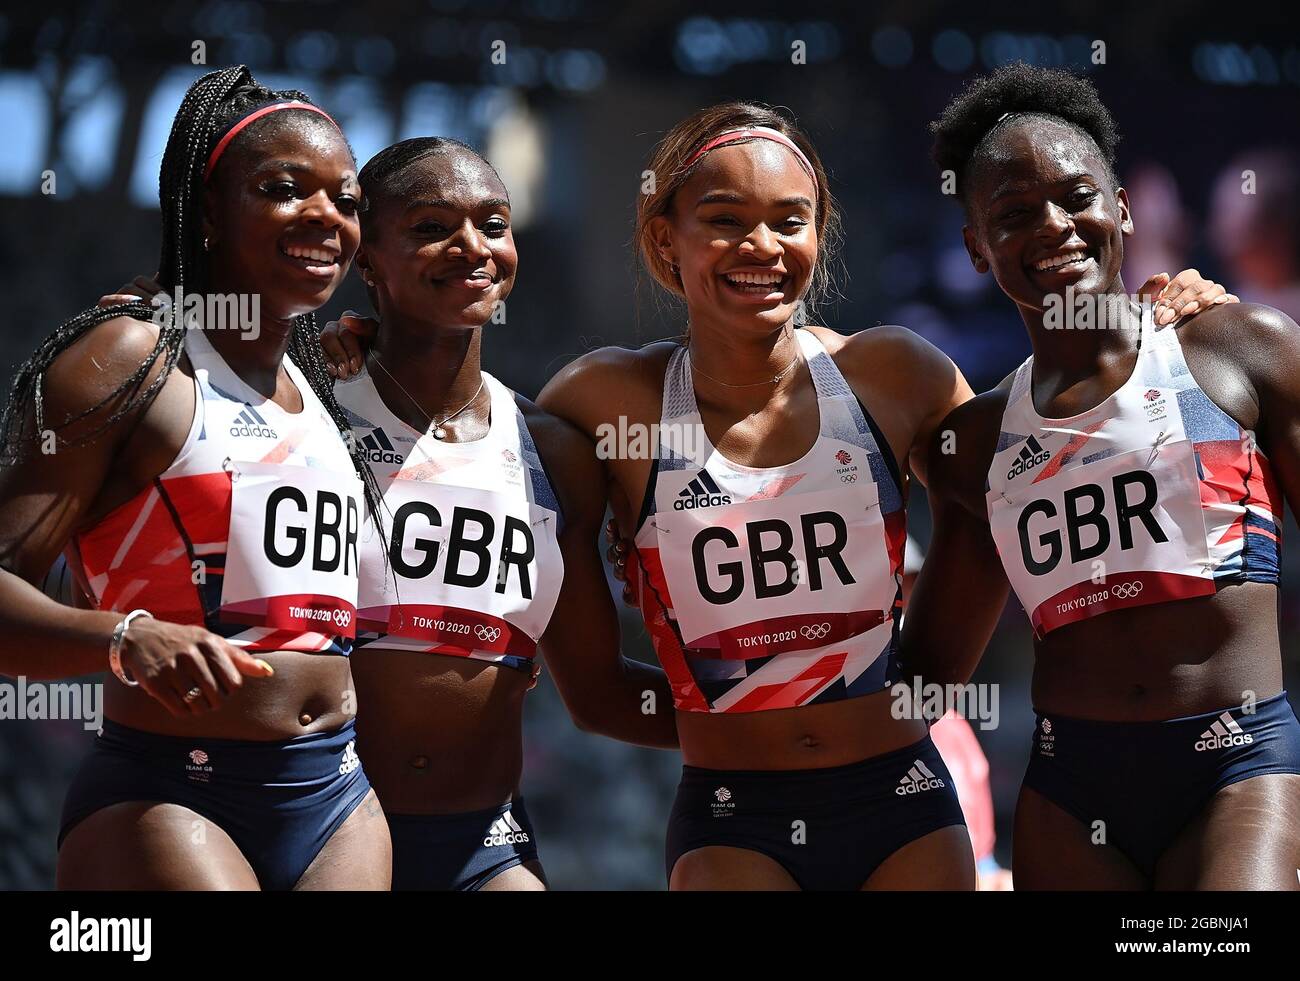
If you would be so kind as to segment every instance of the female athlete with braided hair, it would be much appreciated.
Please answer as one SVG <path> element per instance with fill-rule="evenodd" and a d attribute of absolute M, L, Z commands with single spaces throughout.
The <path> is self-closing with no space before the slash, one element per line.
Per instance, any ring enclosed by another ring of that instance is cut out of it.
<path fill-rule="evenodd" d="M 58 882 L 62 888 L 247 889 L 388 888 L 388 829 L 353 749 L 353 697 L 348 658 L 355 621 L 358 533 L 364 508 L 377 502 L 373 479 L 342 437 L 344 426 L 321 358 L 312 314 L 340 284 L 358 244 L 356 165 L 338 126 L 301 93 L 268 91 L 241 66 L 209 73 L 191 85 L 178 111 L 164 152 L 159 183 L 163 230 L 159 281 L 180 302 L 167 308 L 138 303 L 83 312 L 60 327 L 19 371 L 3 422 L 4 467 L 0 477 L 0 622 L 6 637 L 0 673 L 48 678 L 111 670 L 103 731 L 68 793 L 60 838 Z M 33 585 L 62 551 L 95 609 L 75 610 L 47 598 Z M 261 317 L 240 327 L 190 317 L 186 296 L 257 299 Z"/>

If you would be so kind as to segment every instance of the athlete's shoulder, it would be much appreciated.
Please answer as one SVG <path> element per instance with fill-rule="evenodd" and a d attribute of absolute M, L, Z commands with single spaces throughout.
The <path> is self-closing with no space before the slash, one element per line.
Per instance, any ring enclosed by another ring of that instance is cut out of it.
<path fill-rule="evenodd" d="M 846 334 L 826 327 L 810 325 L 804 328 L 816 336 L 842 369 L 874 365 L 877 370 L 884 365 L 923 370 L 946 366 L 952 368 L 952 362 L 940 349 L 913 331 L 900 325 L 881 324 Z"/>
<path fill-rule="evenodd" d="M 153 353 L 159 343 L 160 329 L 155 323 L 120 315 L 93 326 L 56 356 L 45 372 L 43 392 L 52 404 L 75 412 L 98 405 L 132 378 Z M 160 357 L 151 367 L 144 380 L 150 383 L 161 369 L 164 358 Z"/>
<path fill-rule="evenodd" d="M 1275 308 L 1255 303 L 1224 303 L 1193 315 L 1175 327 L 1180 343 L 1204 348 L 1217 354 L 1247 356 L 1253 353 L 1291 353 L 1300 341 L 1300 329 L 1292 318 Z"/>
<path fill-rule="evenodd" d="M 660 383 L 672 352 L 680 346 L 677 341 L 655 341 L 638 348 L 607 346 L 595 349 L 576 358 L 557 373 L 547 386 L 558 384 L 562 386 L 599 384 L 622 385 L 644 380 Z"/>
<path fill-rule="evenodd" d="M 603 347 L 584 354 L 557 372 L 539 394 L 538 403 L 546 410 L 574 423 L 587 433 L 612 416 L 623 415 L 634 418 L 657 414 L 665 370 L 677 342 L 661 341 L 639 348 Z"/>

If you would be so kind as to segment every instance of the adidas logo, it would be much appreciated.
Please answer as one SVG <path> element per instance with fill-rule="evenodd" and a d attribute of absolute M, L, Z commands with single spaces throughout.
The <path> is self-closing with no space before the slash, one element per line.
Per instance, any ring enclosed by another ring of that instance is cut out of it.
<path fill-rule="evenodd" d="M 343 751 L 343 756 L 342 761 L 339 766 L 339 773 L 344 776 L 354 771 L 362 764 L 355 752 L 355 740 L 349 740 Z"/>
<path fill-rule="evenodd" d="M 1034 468 L 1050 460 L 1050 453 L 1044 449 L 1034 436 L 1030 435 L 1021 449 L 1015 462 L 1006 475 L 1009 480 Z"/>
<path fill-rule="evenodd" d="M 675 510 L 684 510 L 732 504 L 732 498 L 722 493 L 720 488 L 707 470 L 702 470 L 678 495 L 673 505 Z"/>
<path fill-rule="evenodd" d="M 376 427 L 370 434 L 362 438 L 359 442 L 361 454 L 368 462 L 375 463 L 394 464 L 402 462 L 402 456 L 396 451 L 394 446 L 381 428 Z"/>
<path fill-rule="evenodd" d="M 1253 736 L 1242 729 L 1229 712 L 1224 712 L 1201 736 L 1194 746 L 1195 751 L 1200 752 L 1248 744 L 1253 742 Z"/>
<path fill-rule="evenodd" d="M 237 416 L 230 429 L 230 435 L 238 437 L 252 437 L 278 439 L 278 435 L 276 431 L 268 426 L 264 418 L 249 403 L 245 403 L 244 408 Z"/>
<path fill-rule="evenodd" d="M 895 789 L 896 794 L 903 796 L 919 793 L 934 789 L 940 789 L 946 786 L 942 779 L 937 777 L 923 762 L 917 759 L 907 773 L 900 779 L 899 784 Z"/>
<path fill-rule="evenodd" d="M 508 810 L 493 822 L 483 841 L 484 846 L 490 847 L 529 842 L 530 838 L 513 817 L 512 813 Z"/>

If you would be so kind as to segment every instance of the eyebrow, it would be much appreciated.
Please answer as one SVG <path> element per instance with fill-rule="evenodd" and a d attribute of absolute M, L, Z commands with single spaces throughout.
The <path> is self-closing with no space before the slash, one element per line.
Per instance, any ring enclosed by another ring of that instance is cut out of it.
<path fill-rule="evenodd" d="M 405 210 L 408 212 L 423 208 L 433 208 L 447 210 L 461 210 L 458 206 L 444 199 L 418 199 L 409 203 Z M 492 198 L 478 202 L 472 206 L 473 210 L 505 208 L 509 210 L 510 202 L 505 198 Z"/>
<path fill-rule="evenodd" d="M 990 198 L 990 203 L 994 203 L 1003 198 L 1028 192 L 1037 185 L 1028 181 L 1009 181 L 999 185 Z M 1090 172 L 1083 171 L 1063 177 L 1057 181 L 1049 182 L 1049 186 L 1054 186 L 1070 184 L 1086 179 L 1095 181 L 1095 177 Z"/>
<path fill-rule="evenodd" d="M 284 160 L 275 160 L 261 163 L 255 169 L 259 171 L 264 170 L 281 170 L 295 172 L 311 172 L 312 168 L 309 166 L 300 162 Z"/>
<path fill-rule="evenodd" d="M 697 206 L 723 203 L 734 204 L 743 204 L 748 201 L 744 196 L 734 192 L 724 191 L 714 191 L 706 194 L 698 200 Z M 774 204 L 779 207 L 803 206 L 811 210 L 813 206 L 811 200 L 805 196 L 797 195 L 781 199 Z"/>

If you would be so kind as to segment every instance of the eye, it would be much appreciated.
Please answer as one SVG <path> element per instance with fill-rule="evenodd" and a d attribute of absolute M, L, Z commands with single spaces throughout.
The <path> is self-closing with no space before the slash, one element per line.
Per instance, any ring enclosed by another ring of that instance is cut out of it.
<path fill-rule="evenodd" d="M 1085 187 L 1081 187 L 1072 192 L 1069 199 L 1071 204 L 1081 208 L 1087 206 L 1096 196 L 1098 192 L 1094 189 Z"/>
<path fill-rule="evenodd" d="M 336 201 L 336 206 L 340 212 L 346 215 L 356 215 L 359 209 L 359 200 L 350 195 L 341 195 Z"/>
<path fill-rule="evenodd" d="M 298 188 L 297 184 L 291 181 L 274 181 L 263 185 L 263 190 L 271 196 L 281 199 L 287 200 L 293 198 L 298 193 Z"/>
<path fill-rule="evenodd" d="M 440 223 L 432 219 L 427 219 L 420 222 L 412 229 L 415 233 L 425 235 L 441 235 L 446 233 L 447 229 Z"/>
<path fill-rule="evenodd" d="M 494 217 L 489 219 L 482 227 L 482 231 L 490 237 L 500 237 L 504 235 L 509 227 L 508 221 L 501 217 Z"/>
<path fill-rule="evenodd" d="M 705 219 L 707 223 L 723 226 L 738 226 L 739 222 L 734 216 L 727 214 L 720 214 Z"/>
<path fill-rule="evenodd" d="M 790 229 L 793 233 L 803 228 L 807 226 L 808 222 L 806 219 L 800 216 L 792 216 L 779 223 L 779 227 Z"/>
<path fill-rule="evenodd" d="M 1003 222 L 1009 222 L 1021 219 L 1028 214 L 1028 209 L 1022 206 L 1017 206 L 1008 209 L 1000 213 L 997 220 Z"/>

